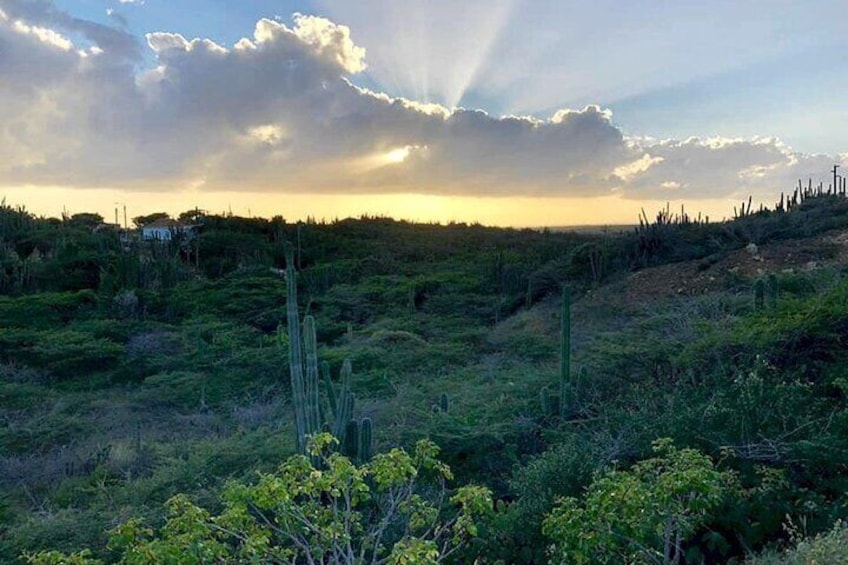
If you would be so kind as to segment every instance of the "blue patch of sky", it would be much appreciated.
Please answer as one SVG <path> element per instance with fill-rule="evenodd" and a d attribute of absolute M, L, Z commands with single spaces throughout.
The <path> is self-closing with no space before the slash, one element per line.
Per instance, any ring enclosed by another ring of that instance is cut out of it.
<path fill-rule="evenodd" d="M 707 137 L 711 135 L 728 137 L 777 136 L 792 147 L 805 152 L 840 152 L 848 148 L 848 131 L 838 125 L 845 122 L 846 111 L 837 94 L 848 89 L 848 74 L 839 72 L 839 51 L 835 43 L 832 48 L 818 49 L 814 52 L 799 52 L 774 60 L 691 82 L 622 99 L 602 101 L 614 111 L 614 121 L 629 133 L 665 138 Z"/>

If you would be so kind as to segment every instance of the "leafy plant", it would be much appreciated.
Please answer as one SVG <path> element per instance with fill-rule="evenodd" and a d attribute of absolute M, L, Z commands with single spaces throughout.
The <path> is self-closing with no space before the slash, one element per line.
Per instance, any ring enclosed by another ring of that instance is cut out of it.
<path fill-rule="evenodd" d="M 307 454 L 290 457 L 274 473 L 260 474 L 256 484 L 229 483 L 220 495 L 223 508 L 217 516 L 191 502 L 186 495 L 177 495 L 168 501 L 168 520 L 157 532 L 134 517 L 109 532 L 109 546 L 122 564 L 175 563 L 247 563 L 267 562 L 399 565 L 441 563 L 478 535 L 479 525 L 492 511 L 492 496 L 487 488 L 467 484 L 449 495 L 446 483 L 453 477 L 449 467 L 437 459 L 439 448 L 430 441 L 419 441 L 411 454 L 399 449 L 375 456 L 371 462 L 358 466 L 332 448 L 336 441 L 330 434 L 319 434 L 309 441 Z M 93 565 L 103 563 L 85 550 L 67 555 L 53 551 L 24 555 L 30 565 Z M 448 512 L 443 508 L 446 501 L 454 509 Z M 312 460 L 319 460 L 319 468 L 313 466 Z"/>
<path fill-rule="evenodd" d="M 708 457 L 693 449 L 676 449 L 669 438 L 654 442 L 655 457 L 638 463 L 626 471 L 612 470 L 598 477 L 592 482 L 583 501 L 571 497 L 563 499 L 544 521 L 543 530 L 553 541 L 550 551 L 553 563 L 681 563 L 684 558 L 684 544 L 708 519 L 728 493 L 732 484 L 732 475 L 718 471 Z"/>

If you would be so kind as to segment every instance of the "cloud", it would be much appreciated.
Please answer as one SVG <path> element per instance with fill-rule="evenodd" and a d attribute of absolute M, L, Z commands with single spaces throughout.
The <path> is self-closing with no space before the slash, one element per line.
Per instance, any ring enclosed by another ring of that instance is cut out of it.
<path fill-rule="evenodd" d="M 556 111 L 549 119 L 515 116 L 495 117 L 479 110 L 444 107 L 385 95 L 353 85 L 351 81 L 366 68 L 366 51 L 353 41 L 350 29 L 324 18 L 294 14 L 291 26 L 269 19 L 259 20 L 252 35 L 228 46 L 166 32 L 149 33 L 145 39 L 156 60 L 154 68 L 138 71 L 139 41 L 121 30 L 71 17 L 46 1 L 0 0 L 0 77 L 0 122 L 0 185 L 52 185 L 174 191 L 183 189 L 343 193 L 416 193 L 454 195 L 583 196 L 617 194 L 627 198 L 718 197 L 749 193 L 769 195 L 791 186 L 798 177 L 830 169 L 832 157 L 799 155 L 774 138 L 658 140 L 628 136 L 615 125 L 611 111 L 593 105 Z"/>
<path fill-rule="evenodd" d="M 136 38 L 128 33 L 105 25 L 74 17 L 56 8 L 52 0 L 1 0 L 0 7 L 11 21 L 19 21 L 31 26 L 60 30 L 68 33 L 79 34 L 89 42 L 97 46 L 113 56 L 137 61 L 141 59 L 140 44 Z"/>
<path fill-rule="evenodd" d="M 629 195 L 654 197 L 658 194 L 657 187 L 668 189 L 678 198 L 695 198 L 707 195 L 725 196 L 735 194 L 775 195 L 784 190 L 790 190 L 798 178 L 827 173 L 834 162 L 844 162 L 844 157 L 820 155 L 805 155 L 797 153 L 776 138 L 731 139 L 725 138 L 691 138 L 686 140 L 644 141 L 640 142 L 651 159 L 651 165 L 635 171 L 625 177 L 625 189 Z"/>

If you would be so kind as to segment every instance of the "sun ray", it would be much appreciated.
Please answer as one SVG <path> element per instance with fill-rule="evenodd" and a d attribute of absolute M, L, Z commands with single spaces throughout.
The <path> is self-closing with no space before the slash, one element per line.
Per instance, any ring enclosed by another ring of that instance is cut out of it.
<path fill-rule="evenodd" d="M 356 30 L 362 30 L 361 36 L 354 38 L 366 47 L 369 77 L 385 88 L 394 89 L 390 94 L 428 102 L 436 102 L 451 108 L 459 104 L 487 64 L 493 50 L 514 12 L 518 0 L 469 0 L 460 4 L 446 0 L 408 4 L 394 1 L 369 0 L 353 3 L 339 3 L 321 0 L 316 4 L 332 18 L 346 23 Z"/>

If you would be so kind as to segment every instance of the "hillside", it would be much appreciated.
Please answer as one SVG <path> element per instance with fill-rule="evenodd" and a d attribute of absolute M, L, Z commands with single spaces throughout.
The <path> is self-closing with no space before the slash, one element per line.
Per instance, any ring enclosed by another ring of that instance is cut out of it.
<path fill-rule="evenodd" d="M 52 221 L 3 205 L 0 222 L 0 561 L 14 563 L 24 551 L 91 549 L 109 561 L 105 531 L 134 516 L 160 525 L 165 501 L 180 492 L 210 510 L 219 507 L 219 491 L 227 480 L 253 481 L 257 470 L 270 471 L 296 451 L 286 327 L 286 252 L 293 253 L 301 314 L 315 317 L 319 357 L 336 376 L 347 358 L 353 365 L 354 417 L 373 421 L 374 452 L 411 447 L 425 436 L 439 445 L 459 484 L 474 483 L 490 487 L 497 502 L 490 519 L 454 562 L 546 563 L 580 562 L 577 539 L 590 562 L 649 561 L 651 543 L 663 544 L 642 518 L 609 527 L 627 529 L 628 542 L 602 540 L 601 486 L 636 477 L 657 482 L 663 471 L 638 474 L 658 460 L 669 470 L 678 454 L 699 474 L 680 475 L 686 485 L 698 483 L 715 496 L 696 510 L 684 501 L 677 533 L 678 562 L 724 562 L 775 549 L 831 528 L 846 515 L 848 278 L 848 200 L 827 195 L 810 197 L 789 211 L 751 213 L 728 223 L 706 224 L 660 212 L 655 220 L 623 233 L 509 230 L 472 225 L 418 225 L 381 218 L 291 224 L 280 218 L 198 217 L 198 234 L 164 243 L 130 239 L 88 214 Z M 571 368 L 576 388 L 567 409 L 545 412 L 540 393 L 558 390 L 563 284 L 571 290 Z M 583 535 L 566 519 L 579 509 Z"/>

